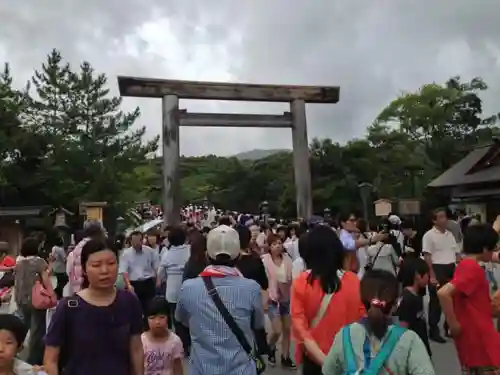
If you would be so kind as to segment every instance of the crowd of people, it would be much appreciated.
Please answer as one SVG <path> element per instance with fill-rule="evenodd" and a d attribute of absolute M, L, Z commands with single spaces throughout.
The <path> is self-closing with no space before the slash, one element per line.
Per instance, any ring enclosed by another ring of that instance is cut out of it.
<path fill-rule="evenodd" d="M 493 287 L 487 265 L 500 262 L 497 249 L 500 220 L 492 225 L 469 221 L 452 221 L 444 208 L 432 212 L 433 226 L 418 241 L 414 230 L 396 215 L 389 215 L 376 231 L 353 214 L 339 215 L 338 226 L 320 221 L 270 225 L 223 215 L 213 228 L 199 228 L 190 224 L 165 228 L 165 232 L 132 232 L 128 238 L 108 238 L 100 222 L 86 222 L 82 232 L 75 234 L 75 245 L 66 250 L 62 241 L 55 243 L 47 259 L 40 255 L 39 240 L 32 238 L 25 239 L 17 259 L 10 257 L 6 248 L 0 245 L 0 288 L 8 290 L 1 298 L 15 307 L 10 313 L 0 315 L 0 374 L 24 374 L 36 372 L 57 375 L 119 374 L 150 375 L 183 375 L 185 359 L 189 357 L 188 374 L 260 374 L 269 366 L 280 366 L 289 370 L 300 368 L 303 374 L 343 375 L 347 374 L 434 375 L 430 342 L 443 343 L 450 337 L 454 341 L 463 374 L 500 374 L 500 334 L 496 329 L 493 318 L 500 310 L 500 294 Z M 429 293 L 428 320 L 424 312 L 424 296 Z M 24 362 L 16 357 L 27 340 Z"/>

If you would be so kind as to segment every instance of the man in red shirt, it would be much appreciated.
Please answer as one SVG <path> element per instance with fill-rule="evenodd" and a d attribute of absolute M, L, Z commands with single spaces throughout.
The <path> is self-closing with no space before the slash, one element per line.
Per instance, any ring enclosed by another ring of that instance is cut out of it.
<path fill-rule="evenodd" d="M 463 245 L 464 258 L 457 266 L 452 280 L 441 288 L 438 292 L 438 296 L 451 333 L 454 339 L 459 359 L 465 375 L 482 374 L 500 374 L 500 334 L 496 331 L 492 317 L 492 309 L 489 286 L 485 272 L 478 262 L 492 260 L 493 251 L 498 241 L 498 234 L 491 225 L 485 224 L 471 225 L 464 234 Z"/>

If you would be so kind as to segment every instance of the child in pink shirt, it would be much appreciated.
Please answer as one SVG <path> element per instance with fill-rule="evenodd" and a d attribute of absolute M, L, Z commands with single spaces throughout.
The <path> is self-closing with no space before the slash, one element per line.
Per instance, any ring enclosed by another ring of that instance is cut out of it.
<path fill-rule="evenodd" d="M 182 342 L 178 336 L 174 333 L 169 331 L 168 326 L 169 306 L 167 301 L 162 297 L 155 297 L 151 302 L 147 312 L 149 329 L 147 332 L 143 333 L 141 337 L 144 349 L 144 375 L 183 375 L 183 360 L 184 354 Z"/>

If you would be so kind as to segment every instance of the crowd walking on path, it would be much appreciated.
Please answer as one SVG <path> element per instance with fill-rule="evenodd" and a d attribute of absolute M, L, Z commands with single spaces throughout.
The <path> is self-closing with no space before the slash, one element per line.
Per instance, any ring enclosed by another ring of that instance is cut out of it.
<path fill-rule="evenodd" d="M 254 375 L 266 372 L 268 367 L 280 366 L 286 371 L 298 370 L 305 374 L 343 375 L 347 374 L 434 375 L 430 342 L 443 343 L 453 339 L 464 375 L 500 374 L 500 336 L 492 318 L 500 312 L 500 293 L 494 289 L 485 265 L 500 262 L 498 250 L 500 223 L 470 223 L 456 232 L 446 209 L 432 211 L 433 227 L 424 233 L 419 247 L 414 233 L 397 215 L 390 215 L 378 232 L 352 214 L 340 216 L 340 228 L 325 222 L 306 225 L 298 223 L 273 227 L 238 223 L 234 218 L 222 217 L 214 228 L 201 229 L 191 225 L 168 227 L 164 237 L 157 233 L 132 232 L 125 241 L 110 239 L 99 221 L 87 221 L 69 253 L 62 241 L 57 240 L 46 258 L 41 256 L 39 238 L 25 238 L 16 260 L 8 255 L 8 246 L 0 245 L 0 299 L 14 309 L 0 316 L 0 374 L 44 373 L 50 375 L 124 374 L 143 375 L 182 375 L 187 368 L 189 374 Z M 429 294 L 429 315 L 424 314 L 424 297 Z M 17 355 L 26 341 L 25 363 Z M 445 325 L 439 327 L 443 313 Z"/>

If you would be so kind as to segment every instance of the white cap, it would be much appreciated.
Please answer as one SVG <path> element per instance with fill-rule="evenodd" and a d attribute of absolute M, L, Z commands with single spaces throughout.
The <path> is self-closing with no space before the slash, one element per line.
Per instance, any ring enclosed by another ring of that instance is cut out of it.
<path fill-rule="evenodd" d="M 230 257 L 230 259 L 235 259 L 239 256 L 240 252 L 240 244 L 238 232 L 232 228 L 226 225 L 221 225 L 209 231 L 207 238 L 207 253 L 209 257 L 213 259 L 220 255 L 224 254 Z"/>
<path fill-rule="evenodd" d="M 399 216 L 395 215 L 390 215 L 388 218 L 388 220 L 391 224 L 396 225 L 400 225 L 402 222 Z"/>

